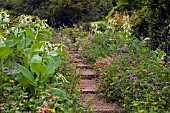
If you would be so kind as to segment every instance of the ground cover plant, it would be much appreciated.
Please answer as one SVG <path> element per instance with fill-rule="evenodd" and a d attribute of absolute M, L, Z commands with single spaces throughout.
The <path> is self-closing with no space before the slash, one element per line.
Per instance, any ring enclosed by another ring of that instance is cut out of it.
<path fill-rule="evenodd" d="M 77 94 L 78 96 L 79 92 L 76 88 L 76 81 L 72 82 L 73 79 L 69 79 L 71 75 L 76 77 L 76 73 L 73 71 L 69 71 L 69 68 L 64 67 L 63 63 L 66 62 L 68 63 L 62 44 L 58 43 L 53 43 L 49 40 L 54 30 L 47 25 L 44 20 L 41 20 L 37 17 L 22 15 L 17 18 L 15 18 L 10 15 L 5 11 L 1 11 L 0 16 L 0 27 L 1 25 L 0 34 L 0 59 L 1 63 L 0 68 L 1 69 L 0 74 L 0 97 L 1 99 L 0 104 L 1 112 L 40 112 L 38 113 L 51 112 L 53 113 L 58 112 L 80 112 L 83 108 L 77 104 L 73 104 L 78 101 Z M 76 68 L 72 65 L 70 68 Z M 68 66 L 70 64 L 64 64 Z"/>
<path fill-rule="evenodd" d="M 110 101 L 116 102 L 125 109 L 129 112 L 138 113 L 157 113 L 162 112 L 169 113 L 169 92 L 168 88 L 169 88 L 170 62 L 165 62 L 165 52 L 159 49 L 155 50 L 156 51 L 151 50 L 148 43 L 149 43 L 150 38 L 136 38 L 133 33 L 131 22 L 133 19 L 133 17 L 130 17 L 125 11 L 124 15 L 116 13 L 114 17 L 105 22 L 100 22 L 92 23 L 93 30 L 94 36 L 87 45 L 85 44 L 83 56 L 87 58 L 87 60 L 91 60 L 96 63 L 95 67 L 100 71 L 101 75 L 100 81 L 99 94 L 102 95 Z M 106 40 L 98 40 L 103 36 Z M 95 47 L 97 47 L 92 50 L 88 49 L 94 46 Z M 103 51 L 107 51 L 103 57 L 102 54 Z M 94 54 L 92 58 L 90 54 Z M 98 44 L 99 46 L 95 46 Z M 102 44 L 105 46 L 101 46 Z M 106 47 L 103 49 L 101 48 Z"/>

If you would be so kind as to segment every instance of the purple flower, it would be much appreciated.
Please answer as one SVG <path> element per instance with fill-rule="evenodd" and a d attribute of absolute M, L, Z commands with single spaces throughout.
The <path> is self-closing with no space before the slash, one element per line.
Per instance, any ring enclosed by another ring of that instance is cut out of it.
<path fill-rule="evenodd" d="M 155 86 L 153 87 L 156 89 L 159 87 Z"/>
<path fill-rule="evenodd" d="M 5 66 L 4 70 L 7 74 L 9 71 L 10 70 L 6 67 Z"/>
<path fill-rule="evenodd" d="M 137 53 L 136 50 L 132 50 L 132 51 L 135 55 Z"/>
<path fill-rule="evenodd" d="M 78 58 L 78 54 L 76 54 L 75 57 Z"/>
<path fill-rule="evenodd" d="M 164 86 L 165 84 L 165 82 L 163 82 L 160 84 Z"/>
<path fill-rule="evenodd" d="M 84 69 L 83 67 L 83 71 L 86 71 L 85 67 Z"/>
<path fill-rule="evenodd" d="M 163 62 L 159 62 L 159 64 L 163 64 Z"/>
<path fill-rule="evenodd" d="M 62 70 L 66 69 L 65 68 L 65 66 L 62 66 Z"/>
<path fill-rule="evenodd" d="M 113 56 L 112 52 L 110 52 L 110 56 Z"/>
<path fill-rule="evenodd" d="M 150 90 L 151 88 L 149 86 L 147 90 Z"/>
<path fill-rule="evenodd" d="M 13 70 L 9 70 L 9 71 L 11 74 Z"/>
<path fill-rule="evenodd" d="M 153 78 L 155 76 L 153 72 L 150 73 L 150 74 Z"/>
<path fill-rule="evenodd" d="M 162 88 L 165 89 L 166 89 L 166 87 Z"/>
<path fill-rule="evenodd" d="M 82 62 L 86 63 L 84 62 L 87 62 L 87 60 L 88 59 L 84 58 L 83 57 Z"/>
<path fill-rule="evenodd" d="M 74 54 L 73 50 L 72 52 L 71 50 L 70 54 Z"/>
<path fill-rule="evenodd" d="M 131 60 L 129 59 L 126 61 L 129 63 L 131 63 Z"/>
<path fill-rule="evenodd" d="M 137 80 L 137 77 L 134 77 L 133 80 Z"/>
<path fill-rule="evenodd" d="M 158 92 L 158 95 L 162 94 L 160 93 L 162 92 Z"/>
<path fill-rule="evenodd" d="M 146 55 L 144 55 L 143 57 L 145 60 L 146 56 Z"/>
<path fill-rule="evenodd" d="M 119 70 L 122 68 L 118 67 L 118 71 Z"/>
<path fill-rule="evenodd" d="M 17 66 L 13 69 L 18 70 L 19 67 Z"/>
<path fill-rule="evenodd" d="M 138 66 L 137 62 L 134 62 L 133 64 L 134 66 Z"/>
<path fill-rule="evenodd" d="M 134 89 L 133 88 L 132 93 L 136 93 L 136 90 Z"/>
<path fill-rule="evenodd" d="M 100 97 L 103 96 L 103 93 L 101 93 L 97 95 Z"/>
<path fill-rule="evenodd" d="M 116 92 L 118 89 L 119 88 L 115 88 Z"/>
<path fill-rule="evenodd" d="M 121 77 L 121 74 L 118 74 L 118 77 Z"/>

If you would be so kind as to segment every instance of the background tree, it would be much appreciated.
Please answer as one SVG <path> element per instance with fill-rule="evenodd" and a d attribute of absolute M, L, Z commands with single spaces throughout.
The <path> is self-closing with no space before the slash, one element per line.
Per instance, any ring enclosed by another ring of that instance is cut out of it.
<path fill-rule="evenodd" d="M 71 26 L 74 24 L 72 23 L 85 22 L 94 21 L 99 20 L 106 16 L 107 14 L 115 4 L 115 0 L 13 0 L 10 2 L 11 0 L 0 0 L 1 1 L 3 1 L 0 3 L 0 7 L 5 8 L 9 10 L 15 11 L 16 13 L 23 14 L 36 15 L 40 17 L 42 19 L 48 19 L 48 24 L 52 25 L 51 26 L 56 28 L 63 25 Z"/>

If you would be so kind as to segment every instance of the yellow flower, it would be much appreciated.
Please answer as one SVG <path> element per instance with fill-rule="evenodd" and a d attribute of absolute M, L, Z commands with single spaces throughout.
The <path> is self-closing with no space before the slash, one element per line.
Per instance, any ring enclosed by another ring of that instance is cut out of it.
<path fill-rule="evenodd" d="M 164 108 L 164 106 L 161 107 Z"/>
<path fill-rule="evenodd" d="M 158 103 L 155 102 L 152 104 L 156 105 Z"/>
<path fill-rule="evenodd" d="M 10 82 L 13 83 L 15 83 L 13 82 L 15 81 L 10 79 Z"/>
<path fill-rule="evenodd" d="M 138 112 L 142 113 L 144 112 L 144 111 L 143 109 Z"/>
<path fill-rule="evenodd" d="M 58 108 L 60 105 L 61 104 L 57 104 Z"/>
<path fill-rule="evenodd" d="M 56 113 L 55 109 L 50 109 L 48 110 L 52 112 L 52 113 Z"/>
<path fill-rule="evenodd" d="M 24 106 L 24 104 L 22 103 L 20 103 L 19 106 Z"/>
<path fill-rule="evenodd" d="M 3 107 L 5 105 L 2 103 L 1 102 L 0 107 Z"/>
<path fill-rule="evenodd" d="M 32 101 L 32 98 L 28 99 L 31 101 Z"/>
<path fill-rule="evenodd" d="M 137 106 L 137 104 L 132 104 L 135 106 Z"/>
<path fill-rule="evenodd" d="M 157 110 L 156 106 L 155 108 L 154 106 L 154 110 Z"/>
<path fill-rule="evenodd" d="M 55 99 L 59 99 L 59 96 L 55 96 Z"/>
<path fill-rule="evenodd" d="M 147 102 L 145 102 L 145 105 L 149 103 Z"/>
<path fill-rule="evenodd" d="M 24 98 L 28 98 L 28 96 L 23 96 Z"/>
<path fill-rule="evenodd" d="M 136 100 L 138 101 L 140 99 L 137 98 Z"/>
<path fill-rule="evenodd" d="M 6 94 L 5 92 L 4 96 L 8 96 L 7 92 Z"/>
<path fill-rule="evenodd" d="M 126 105 L 127 104 L 123 104 L 124 108 Z"/>

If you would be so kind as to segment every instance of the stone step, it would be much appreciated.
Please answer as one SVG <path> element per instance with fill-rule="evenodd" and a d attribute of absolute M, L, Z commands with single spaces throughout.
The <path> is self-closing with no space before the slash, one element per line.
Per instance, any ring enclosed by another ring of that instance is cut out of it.
<path fill-rule="evenodd" d="M 116 104 L 107 102 L 106 100 L 101 97 L 97 96 L 99 95 L 93 94 L 81 94 L 80 97 L 81 98 L 83 102 L 83 106 L 86 106 L 84 107 L 88 106 L 88 101 L 89 103 L 89 105 L 92 110 L 98 113 L 114 113 L 115 109 L 116 111 L 117 109 L 118 108 Z M 89 113 L 88 111 L 84 111 L 84 113 Z M 90 101 L 92 102 L 89 102 Z"/>
<path fill-rule="evenodd" d="M 69 51 L 69 54 L 79 54 L 81 52 L 77 51 Z"/>
<path fill-rule="evenodd" d="M 80 74 L 80 78 L 83 79 L 91 79 L 99 77 L 98 76 L 96 72 L 97 71 L 95 71 L 91 69 L 88 69 L 84 68 L 82 69 L 77 69 L 76 72 L 78 74 Z"/>
<path fill-rule="evenodd" d="M 75 63 L 81 63 L 83 61 L 81 59 L 75 58 L 70 62 Z"/>
<path fill-rule="evenodd" d="M 87 69 L 91 69 L 92 67 L 89 65 L 82 63 L 78 63 L 77 65 L 77 69 L 78 68 L 84 69 L 83 68 Z"/>
<path fill-rule="evenodd" d="M 79 81 L 78 87 L 80 90 L 82 94 L 87 93 L 95 93 L 97 88 L 98 83 L 97 80 L 93 79 L 91 80 L 85 79 L 83 79 Z"/>

